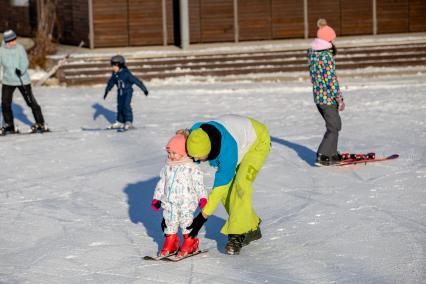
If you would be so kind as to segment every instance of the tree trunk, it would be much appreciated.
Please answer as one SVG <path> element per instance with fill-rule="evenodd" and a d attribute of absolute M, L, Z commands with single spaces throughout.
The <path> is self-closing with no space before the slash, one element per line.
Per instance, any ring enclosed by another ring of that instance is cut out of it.
<path fill-rule="evenodd" d="M 35 44 L 34 48 L 30 52 L 30 63 L 32 68 L 38 66 L 42 68 L 46 68 L 47 59 L 47 55 L 56 52 L 56 47 L 52 40 L 52 35 L 53 31 L 56 21 L 56 10 L 57 0 L 38 0 L 39 8 L 39 15 L 37 31 L 35 40 Z"/>

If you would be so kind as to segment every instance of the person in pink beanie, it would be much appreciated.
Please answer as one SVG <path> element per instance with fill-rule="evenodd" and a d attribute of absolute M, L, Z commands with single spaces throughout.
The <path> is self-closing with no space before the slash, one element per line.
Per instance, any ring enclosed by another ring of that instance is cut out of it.
<path fill-rule="evenodd" d="M 322 50 L 333 49 L 333 52 L 336 52 L 333 44 L 332 41 L 334 41 L 336 37 L 336 33 L 335 32 L 331 27 L 327 25 L 327 21 L 324 19 L 319 19 L 317 23 L 318 28 L 317 33 L 317 37 L 313 40 L 311 45 L 312 49 L 318 51 Z"/>
<path fill-rule="evenodd" d="M 328 26 L 325 19 L 318 19 L 318 27 L 317 38 L 312 42 L 311 47 L 308 51 L 308 63 L 311 80 L 313 87 L 313 93 L 314 101 L 321 116 L 325 122 L 326 131 L 317 151 L 315 164 L 318 166 L 329 166 L 338 163 L 341 157 L 338 152 L 338 137 L 342 127 L 341 117 L 339 113 L 345 109 L 345 103 L 339 85 L 335 68 L 335 64 L 334 57 L 337 52 L 335 47 L 331 42 L 336 38 L 336 34 L 332 28 Z"/>
<path fill-rule="evenodd" d="M 161 250 L 158 256 L 167 256 L 176 254 L 181 257 L 198 251 L 199 239 L 188 236 L 189 230 L 186 228 L 191 225 L 194 213 L 198 207 L 202 209 L 207 203 L 207 192 L 203 180 L 203 174 L 198 166 L 192 159 L 188 157 L 186 150 L 186 136 L 183 134 L 177 134 L 170 139 L 165 148 L 167 152 L 168 156 L 166 164 L 162 169 L 160 173 L 160 179 L 156 186 L 151 206 L 154 211 L 157 211 L 163 207 L 163 219 L 161 225 L 162 229 L 165 234 L 165 241 Z M 181 227 L 184 238 L 182 246 L 180 246 L 180 240 L 178 234 L 178 227 Z"/>

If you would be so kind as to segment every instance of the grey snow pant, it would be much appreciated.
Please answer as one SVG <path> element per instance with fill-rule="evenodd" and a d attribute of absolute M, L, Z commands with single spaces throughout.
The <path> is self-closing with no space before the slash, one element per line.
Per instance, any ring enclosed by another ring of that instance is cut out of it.
<path fill-rule="evenodd" d="M 320 145 L 318 149 L 317 153 L 325 155 L 329 157 L 333 156 L 337 154 L 338 136 L 339 132 L 341 129 L 341 120 L 338 109 L 338 105 L 317 105 L 318 110 L 325 121 L 326 125 L 326 132 Z"/>

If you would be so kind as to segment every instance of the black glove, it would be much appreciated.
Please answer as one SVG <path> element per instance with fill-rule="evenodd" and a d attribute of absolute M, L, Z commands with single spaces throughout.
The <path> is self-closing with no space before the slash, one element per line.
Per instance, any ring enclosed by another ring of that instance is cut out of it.
<path fill-rule="evenodd" d="M 107 94 L 109 93 L 105 92 L 103 97 L 104 101 L 107 97 Z"/>
<path fill-rule="evenodd" d="M 16 68 L 15 71 L 16 75 L 19 77 L 23 76 L 22 75 L 22 74 L 21 70 Z"/>
<path fill-rule="evenodd" d="M 164 218 L 163 217 L 161 224 L 161 228 L 164 233 L 165 228 L 167 228 L 167 226 Z"/>
<path fill-rule="evenodd" d="M 146 97 L 147 95 L 148 97 L 149 91 L 148 90 L 144 93 Z"/>
<path fill-rule="evenodd" d="M 203 217 L 202 213 L 201 212 L 196 216 L 198 217 L 194 218 L 192 224 L 185 229 L 189 229 L 188 230 L 192 229 L 190 233 L 189 234 L 188 233 L 189 237 L 195 238 L 198 234 L 199 231 L 203 225 L 207 220 L 207 219 Z"/>

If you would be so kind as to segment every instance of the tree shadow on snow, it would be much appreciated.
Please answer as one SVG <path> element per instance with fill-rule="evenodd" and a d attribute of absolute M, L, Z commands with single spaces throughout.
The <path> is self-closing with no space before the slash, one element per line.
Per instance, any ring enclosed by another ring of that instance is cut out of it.
<path fill-rule="evenodd" d="M 161 249 L 164 239 L 163 233 L 161 229 L 161 221 L 163 217 L 162 210 L 156 212 L 151 209 L 151 203 L 156 185 L 159 181 L 159 177 L 155 177 L 148 180 L 126 185 L 128 186 L 122 191 L 127 194 L 127 197 L 129 217 L 132 223 L 136 224 L 141 223 L 145 228 L 148 234 L 158 245 L 158 251 Z M 205 238 L 216 240 L 218 249 L 221 250 L 225 245 L 227 238 L 220 233 L 220 228 L 224 225 L 225 221 L 217 216 L 211 215 L 205 225 Z M 198 214 L 198 210 L 194 215 Z M 202 239 L 201 241 L 201 248 L 202 246 Z"/>
<path fill-rule="evenodd" d="M 312 150 L 305 146 L 288 141 L 280 138 L 271 136 L 271 142 L 277 143 L 287 147 L 295 151 L 301 159 L 305 161 L 308 165 L 313 166 L 315 166 L 316 152 Z"/>
<path fill-rule="evenodd" d="M 99 116 L 103 116 L 109 123 L 111 123 L 115 122 L 116 118 L 116 113 L 106 108 L 100 104 L 98 103 L 94 103 L 92 106 L 92 107 L 95 111 L 93 115 L 93 120 L 96 120 Z"/>

